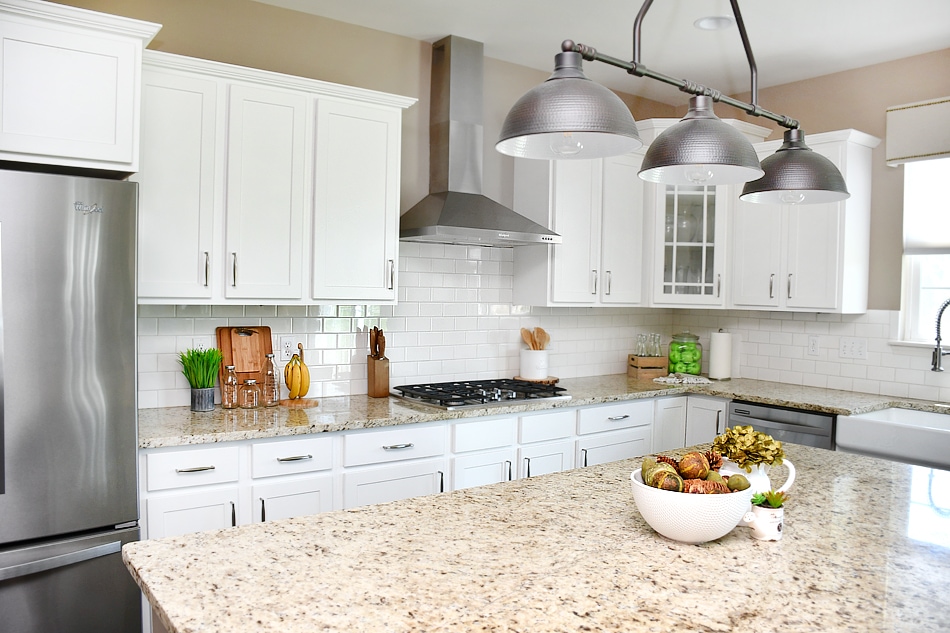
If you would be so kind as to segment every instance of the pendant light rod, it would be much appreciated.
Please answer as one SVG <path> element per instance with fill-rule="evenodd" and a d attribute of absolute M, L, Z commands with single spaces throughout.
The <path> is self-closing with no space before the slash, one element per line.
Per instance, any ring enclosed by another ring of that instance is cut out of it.
<path fill-rule="evenodd" d="M 562 44 L 562 50 L 566 52 L 570 51 L 580 53 L 585 60 L 602 62 L 623 69 L 631 75 L 653 79 L 676 87 L 681 91 L 689 94 L 707 96 L 718 102 L 724 103 L 741 110 L 751 115 L 771 120 L 786 128 L 797 128 L 801 125 L 798 120 L 784 115 L 774 113 L 757 105 L 744 102 L 725 95 L 720 91 L 686 79 L 678 79 L 650 69 L 644 65 L 634 62 L 629 62 L 600 53 L 594 48 L 581 43 L 576 43 L 571 40 L 565 40 Z"/>

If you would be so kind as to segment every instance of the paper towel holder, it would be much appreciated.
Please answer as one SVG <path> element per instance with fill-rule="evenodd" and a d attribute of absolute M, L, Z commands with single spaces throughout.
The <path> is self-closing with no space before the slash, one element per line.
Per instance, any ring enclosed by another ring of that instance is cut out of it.
<path fill-rule="evenodd" d="M 720 328 L 717 333 L 712 333 L 710 338 L 709 369 L 709 378 L 718 381 L 724 381 L 731 380 L 732 350 L 732 345 L 731 334 Z"/>

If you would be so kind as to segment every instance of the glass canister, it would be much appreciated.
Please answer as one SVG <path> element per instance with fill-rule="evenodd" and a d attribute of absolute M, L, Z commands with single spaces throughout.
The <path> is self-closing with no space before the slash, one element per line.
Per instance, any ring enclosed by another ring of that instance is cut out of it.
<path fill-rule="evenodd" d="M 240 389 L 239 396 L 239 404 L 241 408 L 249 409 L 258 408 L 260 400 L 260 391 L 256 380 L 252 379 L 246 379 Z"/>
<path fill-rule="evenodd" d="M 274 353 L 265 354 L 264 377 L 264 381 L 262 399 L 265 407 L 272 407 L 279 405 L 279 378 L 280 374 L 274 359 Z"/>
<path fill-rule="evenodd" d="M 223 409 L 235 409 L 238 405 L 238 392 L 239 382 L 235 372 L 235 365 L 227 365 L 225 368 L 226 372 L 221 387 L 221 401 Z"/>
<path fill-rule="evenodd" d="M 699 337 L 687 331 L 673 335 L 669 348 L 669 373 L 679 373 L 697 375 L 701 373 L 702 351 L 702 346 L 699 342 Z"/>

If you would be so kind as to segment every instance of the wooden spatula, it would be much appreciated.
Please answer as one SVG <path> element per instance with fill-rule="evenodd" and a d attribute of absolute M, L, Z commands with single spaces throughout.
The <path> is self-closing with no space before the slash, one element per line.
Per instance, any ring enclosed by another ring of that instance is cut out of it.
<path fill-rule="evenodd" d="M 537 344 L 536 349 L 540 350 L 544 350 L 550 341 L 550 336 L 544 329 L 540 327 L 536 327 L 534 331 L 534 338 Z"/>
<path fill-rule="evenodd" d="M 536 342 L 534 336 L 532 332 L 526 328 L 522 327 L 521 330 L 521 335 L 524 342 L 528 345 L 529 349 L 537 349 Z"/>

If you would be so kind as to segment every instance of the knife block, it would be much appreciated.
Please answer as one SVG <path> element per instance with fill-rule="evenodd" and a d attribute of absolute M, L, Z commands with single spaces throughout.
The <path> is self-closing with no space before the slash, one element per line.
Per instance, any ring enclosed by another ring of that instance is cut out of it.
<path fill-rule="evenodd" d="M 367 355 L 368 396 L 375 398 L 383 398 L 389 396 L 389 359 L 384 358 L 380 359 Z"/>

